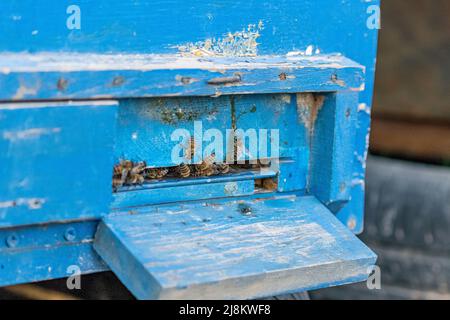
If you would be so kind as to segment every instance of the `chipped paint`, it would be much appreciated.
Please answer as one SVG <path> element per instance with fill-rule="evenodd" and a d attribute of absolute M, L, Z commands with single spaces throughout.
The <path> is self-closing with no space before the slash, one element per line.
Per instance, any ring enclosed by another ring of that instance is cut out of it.
<path fill-rule="evenodd" d="M 24 85 L 20 85 L 13 97 L 13 100 L 18 100 L 22 99 L 27 96 L 32 96 L 37 94 L 38 90 L 38 88 L 36 87 L 28 87 Z"/>
<path fill-rule="evenodd" d="M 183 85 L 189 85 L 191 84 L 199 81 L 199 79 L 178 75 L 176 75 L 175 80 L 179 82 Z"/>
<path fill-rule="evenodd" d="M 359 186 L 364 190 L 365 188 L 365 180 L 363 179 L 353 179 L 352 182 L 352 187 Z"/>
<path fill-rule="evenodd" d="M 29 109 L 52 108 L 60 108 L 63 104 L 60 102 L 54 101 L 50 102 L 49 101 L 45 102 L 35 102 L 31 103 L 27 102 L 0 103 L 0 110 L 14 110 Z M 89 105 L 90 108 L 105 107 L 109 107 L 112 105 L 118 105 L 117 101 L 110 100 L 96 101 L 86 101 L 81 100 L 77 101 L 68 101 L 63 103 L 64 105 L 73 107 L 84 106 Z"/>
<path fill-rule="evenodd" d="M 309 45 L 305 51 L 305 55 L 311 56 L 312 55 L 314 51 L 312 50 L 314 50 L 314 46 L 310 45 Z"/>
<path fill-rule="evenodd" d="M 308 45 L 305 50 L 303 50 L 291 51 L 286 54 L 287 57 L 300 56 L 310 56 L 319 55 L 321 52 L 320 48 L 314 45 Z"/>
<path fill-rule="evenodd" d="M 3 132 L 3 138 L 12 142 L 18 141 L 19 140 L 34 139 L 44 135 L 52 135 L 61 132 L 61 128 L 33 128 L 24 130 L 16 131 L 7 131 Z"/>
<path fill-rule="evenodd" d="M 364 112 L 368 114 L 369 116 L 371 113 L 371 107 L 364 103 L 360 103 L 358 106 L 358 112 Z"/>
<path fill-rule="evenodd" d="M 263 28 L 263 24 L 261 20 L 257 25 L 251 24 L 245 29 L 233 33 L 229 32 L 226 36 L 219 38 L 210 38 L 202 41 L 176 46 L 181 54 L 185 56 L 193 56 L 198 57 L 213 56 L 236 57 L 248 57 L 257 56 L 257 50 L 258 42 L 256 41 L 260 36 L 260 32 Z"/>
<path fill-rule="evenodd" d="M 0 202 L 0 209 L 4 209 L 11 208 L 19 206 L 27 206 L 29 210 L 33 210 L 40 209 L 42 206 L 46 201 L 46 199 L 40 198 L 19 198 L 15 200 L 11 200 Z"/>
<path fill-rule="evenodd" d="M 183 122 L 188 122 L 198 120 L 207 117 L 211 119 L 215 118 L 218 112 L 218 107 L 216 106 L 211 107 L 206 104 L 199 104 L 195 99 L 185 98 L 181 98 L 177 100 L 170 100 L 157 98 L 159 99 L 143 100 L 138 103 L 143 106 L 138 111 L 141 117 L 160 121 L 166 124 L 172 125 Z"/>
<path fill-rule="evenodd" d="M 277 55 L 259 55 L 255 57 L 241 57 L 237 56 L 233 59 L 224 59 L 220 56 L 198 57 L 193 55 L 167 54 L 124 54 L 120 55 L 84 53 L 67 53 L 62 54 L 48 53 L 31 54 L 23 53 L 10 54 L 6 53 L 1 53 L 0 68 L 3 72 L 6 67 L 9 73 L 46 72 L 60 72 L 103 71 L 113 70 L 117 72 L 130 71 L 175 70 L 207 70 L 211 72 L 223 72 L 227 70 L 248 69 L 289 68 L 301 69 L 311 67 L 323 69 L 330 68 L 334 69 L 355 68 L 364 71 L 364 67 L 338 54 L 328 55 L 306 56 L 297 54 Z"/>
<path fill-rule="evenodd" d="M 238 190 L 238 186 L 236 182 L 228 182 L 230 183 L 226 183 L 224 188 L 225 194 L 230 195 L 231 195 L 235 194 Z"/>
<path fill-rule="evenodd" d="M 297 99 L 297 111 L 299 120 L 303 123 L 308 130 L 310 134 L 313 134 L 315 124 L 318 114 L 324 103 L 325 97 L 322 95 L 315 95 L 311 93 L 299 93 L 296 95 Z"/>
<path fill-rule="evenodd" d="M 289 94 L 281 94 L 280 96 L 281 100 L 287 104 L 290 104 L 291 102 L 291 95 Z"/>
<path fill-rule="evenodd" d="M 346 84 L 344 80 L 340 79 L 339 79 L 337 74 L 333 74 L 331 80 L 331 82 L 340 86 L 341 87 L 346 87 Z"/>
<path fill-rule="evenodd" d="M 354 230 L 355 229 L 357 225 L 357 221 L 356 217 L 352 216 L 348 219 L 347 223 L 347 227 L 351 230 Z"/>
<path fill-rule="evenodd" d="M 364 150 L 365 150 L 363 155 L 361 155 L 356 152 L 354 152 L 354 156 L 355 155 L 357 160 L 361 165 L 362 169 L 365 170 L 367 161 L 369 147 L 370 137 L 370 129 L 369 129 L 366 135 L 365 140 L 365 145 Z"/>

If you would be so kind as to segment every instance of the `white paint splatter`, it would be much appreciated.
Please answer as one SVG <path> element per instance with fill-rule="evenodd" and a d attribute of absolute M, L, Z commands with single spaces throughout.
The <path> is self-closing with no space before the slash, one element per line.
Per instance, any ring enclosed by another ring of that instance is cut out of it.
<path fill-rule="evenodd" d="M 310 45 L 309 45 L 305 51 L 305 55 L 310 56 L 313 54 L 314 46 Z"/>
<path fill-rule="evenodd" d="M 287 57 L 304 56 L 309 56 L 320 55 L 321 51 L 322 50 L 318 47 L 314 45 L 308 45 L 305 50 L 291 51 L 286 54 Z"/>
<path fill-rule="evenodd" d="M 31 87 L 31 88 L 21 84 L 17 90 L 13 97 L 13 100 L 18 100 L 22 99 L 27 96 L 31 95 L 35 95 L 37 94 L 38 88 L 40 85 L 37 87 Z"/>
<path fill-rule="evenodd" d="M 358 105 L 358 112 L 364 112 L 370 115 L 371 111 L 371 107 L 364 103 L 362 103 Z"/>
<path fill-rule="evenodd" d="M 32 128 L 30 129 L 23 130 L 17 131 L 7 131 L 3 132 L 3 138 L 12 142 L 20 140 L 30 139 L 34 139 L 39 137 L 43 135 L 50 135 L 61 132 L 61 128 Z"/>
<path fill-rule="evenodd" d="M 230 32 L 225 36 L 221 38 L 210 38 L 202 41 L 176 46 L 181 54 L 185 56 L 225 56 L 234 57 L 257 56 L 257 48 L 258 44 L 256 40 L 260 37 L 260 32 L 263 28 L 263 24 L 261 20 L 257 25 L 251 24 L 245 29 L 232 33 Z"/>

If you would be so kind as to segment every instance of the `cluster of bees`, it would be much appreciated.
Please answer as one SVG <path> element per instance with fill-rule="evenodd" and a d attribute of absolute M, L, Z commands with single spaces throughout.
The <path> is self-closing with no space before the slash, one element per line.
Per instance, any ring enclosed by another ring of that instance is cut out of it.
<path fill-rule="evenodd" d="M 225 163 L 217 163 L 214 154 L 204 158 L 200 164 L 189 164 L 183 163 L 175 167 L 156 168 L 147 166 L 144 161 L 136 162 L 128 160 L 122 160 L 114 166 L 113 175 L 113 189 L 114 191 L 123 186 L 142 185 L 145 181 L 158 180 L 168 177 L 176 178 L 205 177 L 225 174 L 242 169 L 254 169 L 263 165 L 261 164 L 237 164 L 237 158 L 240 153 L 239 141 L 235 141 L 234 148 L 234 163 L 230 165 Z M 195 146 L 195 142 L 192 136 L 186 147 L 186 160 L 192 160 L 194 156 Z M 266 182 L 262 180 L 261 187 L 266 187 Z"/>
<path fill-rule="evenodd" d="M 114 166 L 113 175 L 113 189 L 115 190 L 122 186 L 139 185 L 149 180 L 159 180 L 168 177 L 173 177 L 184 178 L 193 177 L 210 176 L 229 173 L 230 171 L 230 165 L 223 163 L 216 163 L 214 154 L 204 158 L 200 164 L 187 164 L 183 163 L 176 167 L 162 168 L 158 168 L 148 167 L 145 162 L 135 162 L 128 160 L 122 160 Z"/>
<path fill-rule="evenodd" d="M 183 163 L 176 167 L 176 171 L 181 178 L 194 177 L 207 176 L 211 176 L 221 174 L 227 174 L 230 170 L 230 165 L 223 163 L 216 163 L 214 155 L 212 155 L 207 157 L 199 164 L 188 165 Z"/>

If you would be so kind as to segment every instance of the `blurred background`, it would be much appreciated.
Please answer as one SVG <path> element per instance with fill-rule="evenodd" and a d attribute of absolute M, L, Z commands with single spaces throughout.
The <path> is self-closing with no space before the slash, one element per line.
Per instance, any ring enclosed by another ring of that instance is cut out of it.
<path fill-rule="evenodd" d="M 380 35 L 371 138 L 371 147 L 367 167 L 365 230 L 360 238 L 380 256 L 377 263 L 381 270 L 381 290 L 369 290 L 365 283 L 321 290 L 309 293 L 312 299 L 450 299 L 450 41 L 450 0 L 384 0 L 382 4 L 382 27 Z M 68 291 L 65 279 L 24 285 L 0 288 L 0 299 L 28 298 L 33 299 L 133 299 L 131 295 L 112 273 L 82 276 L 82 290 Z M 302 299 L 301 295 L 290 295 L 282 299 Z"/>
<path fill-rule="evenodd" d="M 450 299 L 450 18 L 450 0 L 384 0 L 382 4 L 382 27 L 380 35 L 371 138 L 371 153 L 367 165 L 365 230 L 360 238 L 380 256 L 377 263 L 381 269 L 382 290 L 368 290 L 365 283 L 361 284 L 323 290 L 312 293 L 312 298 L 351 299 Z"/>

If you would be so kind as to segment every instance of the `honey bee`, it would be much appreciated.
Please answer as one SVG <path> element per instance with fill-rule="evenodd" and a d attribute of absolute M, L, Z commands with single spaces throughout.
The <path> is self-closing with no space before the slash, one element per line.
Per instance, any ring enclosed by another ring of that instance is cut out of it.
<path fill-rule="evenodd" d="M 117 177 L 121 176 L 122 172 L 122 168 L 121 164 L 116 164 L 115 166 L 114 164 L 113 172 L 113 176 Z"/>
<path fill-rule="evenodd" d="M 121 186 L 122 186 L 122 178 L 121 180 L 122 169 L 120 165 L 121 164 L 118 164 L 114 166 L 113 171 L 113 189 L 115 190 Z"/>
<path fill-rule="evenodd" d="M 213 166 L 212 166 L 208 168 L 202 172 L 204 176 L 209 176 L 216 175 L 217 173 L 216 168 Z"/>
<path fill-rule="evenodd" d="M 145 172 L 144 177 L 147 179 L 157 179 L 157 170 L 154 168 L 146 168 L 144 172 Z"/>
<path fill-rule="evenodd" d="M 186 154 L 185 158 L 188 160 L 192 160 L 194 158 L 195 152 L 195 138 L 192 136 L 191 136 L 186 149 Z"/>
<path fill-rule="evenodd" d="M 145 178 L 150 179 L 161 179 L 166 176 L 169 172 L 170 171 L 166 168 L 146 168 L 145 171 L 145 175 L 144 173 Z"/>
<path fill-rule="evenodd" d="M 224 163 L 221 163 L 216 165 L 217 170 L 220 174 L 224 174 L 229 173 L 230 169 L 230 166 L 228 164 Z"/>
<path fill-rule="evenodd" d="M 146 166 L 145 162 L 138 162 L 133 164 L 132 163 L 132 167 L 130 171 L 131 174 L 141 174 L 143 173 Z"/>
<path fill-rule="evenodd" d="M 190 165 L 189 168 L 190 166 L 191 177 L 199 177 L 203 175 L 203 174 L 198 167 L 200 166 L 196 165 Z"/>
<path fill-rule="evenodd" d="M 130 174 L 127 180 L 127 184 L 134 185 L 139 184 L 143 184 L 145 180 L 143 175 L 135 173 L 130 173 Z"/>
<path fill-rule="evenodd" d="M 192 166 L 195 168 L 193 168 L 194 176 L 210 176 L 216 174 L 216 169 L 214 165 L 215 160 L 215 156 L 216 155 L 212 154 L 211 155 L 203 159 L 203 160 L 200 164 Z"/>
<path fill-rule="evenodd" d="M 144 182 L 144 178 L 143 174 L 145 166 L 145 162 L 140 162 L 134 163 L 129 160 L 121 160 L 118 164 L 114 166 L 113 173 L 113 186 L 114 190 L 124 185 L 142 184 Z"/>
<path fill-rule="evenodd" d="M 146 166 L 145 162 L 140 162 L 134 163 L 130 161 L 131 165 L 131 169 L 129 169 L 128 174 L 128 176 L 125 183 L 131 185 L 139 184 L 143 184 L 145 179 L 144 178 L 144 170 Z M 127 166 L 129 167 L 130 166 L 127 162 Z"/>
<path fill-rule="evenodd" d="M 210 154 L 212 155 L 205 157 L 200 165 L 198 165 L 199 170 L 202 172 L 209 171 L 207 170 L 214 166 L 213 165 L 215 161 L 215 156 L 214 154 Z"/>
<path fill-rule="evenodd" d="M 121 160 L 118 164 L 114 166 L 113 173 L 113 187 L 116 189 L 122 186 L 126 183 L 129 173 L 133 166 L 132 162 L 128 160 Z"/>
<path fill-rule="evenodd" d="M 235 137 L 234 140 L 234 162 L 237 163 L 243 154 L 244 152 L 244 146 L 242 140 Z"/>
<path fill-rule="evenodd" d="M 169 169 L 165 168 L 162 168 L 158 169 L 157 179 L 161 179 L 166 176 L 169 172 Z"/>
<path fill-rule="evenodd" d="M 115 191 L 123 185 L 122 180 L 119 178 L 113 177 L 113 190 Z"/>
<path fill-rule="evenodd" d="M 178 166 L 178 171 L 179 175 L 183 178 L 186 178 L 190 176 L 191 174 L 191 170 L 187 164 L 183 163 Z"/>

